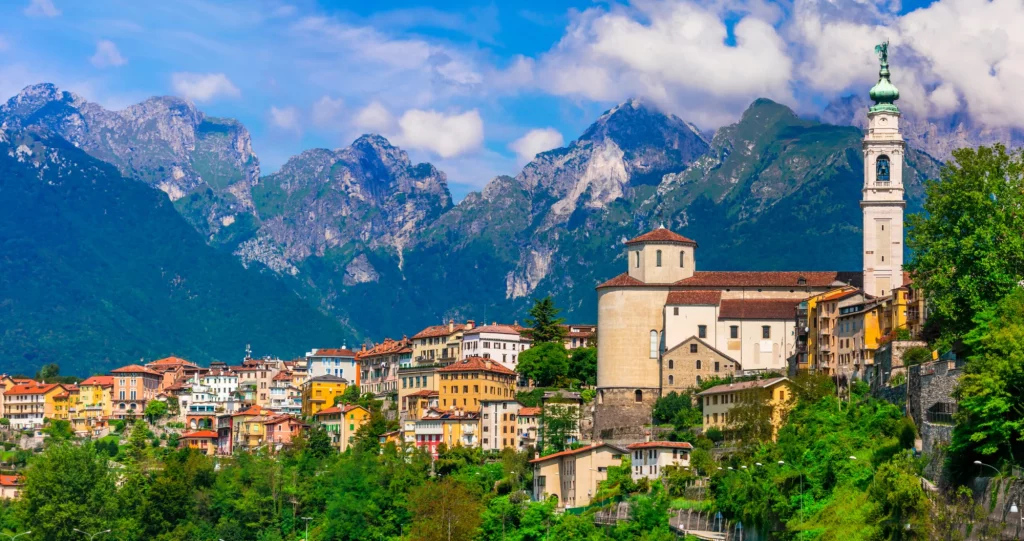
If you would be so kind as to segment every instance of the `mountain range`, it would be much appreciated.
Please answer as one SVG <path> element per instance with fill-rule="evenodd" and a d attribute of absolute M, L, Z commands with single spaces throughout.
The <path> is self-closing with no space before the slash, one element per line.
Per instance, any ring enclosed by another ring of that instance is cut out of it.
<path fill-rule="evenodd" d="M 513 320 L 522 317 L 535 297 L 551 294 L 572 321 L 593 322 L 596 318 L 595 285 L 621 272 L 624 263 L 623 240 L 662 224 L 698 241 L 697 266 L 710 270 L 856 270 L 860 268 L 860 200 L 863 170 L 860 129 L 800 118 L 786 106 L 757 99 L 735 124 L 719 129 L 710 139 L 693 125 L 635 98 L 610 109 L 569 146 L 541 153 L 515 176 L 499 176 L 454 205 L 443 173 L 430 164 L 413 164 L 406 153 L 378 135 L 365 135 L 342 149 L 312 149 L 290 159 L 278 172 L 262 177 L 245 128 L 233 120 L 207 118 L 190 103 L 174 98 L 153 98 L 123 111 L 110 112 L 49 84 L 29 87 L 0 108 L 0 126 L 18 133 L 32 132 L 62 138 L 94 158 L 111 163 L 121 175 L 139 180 L 135 187 L 152 192 L 158 208 L 177 210 L 220 261 L 233 255 L 239 274 L 274 280 L 343 328 L 331 344 L 400 335 L 446 319 Z M 937 177 L 940 162 L 911 146 L 907 153 L 904 172 L 909 212 L 920 209 L 924 179 Z M 162 246 L 137 239 L 137 250 L 144 253 Z M 73 235 L 109 233 L 88 231 L 84 223 L 68 229 Z M 195 354 L 201 362 L 224 355 L 212 350 Z M 3 345 L 0 354 L 14 359 L 20 352 Z"/>

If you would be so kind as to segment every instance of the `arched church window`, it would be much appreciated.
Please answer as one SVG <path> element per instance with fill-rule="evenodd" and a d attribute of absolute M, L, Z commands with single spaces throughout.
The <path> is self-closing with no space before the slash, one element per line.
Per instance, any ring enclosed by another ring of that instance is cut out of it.
<path fill-rule="evenodd" d="M 642 402 L 643 400 L 642 391 L 640 390 L 636 390 L 635 393 L 635 402 Z"/>
<path fill-rule="evenodd" d="M 668 362 L 668 368 L 670 369 L 674 369 L 674 362 L 671 358 Z"/>
<path fill-rule="evenodd" d="M 656 264 L 657 268 L 662 266 L 662 251 L 657 249 L 656 254 Z"/>
<path fill-rule="evenodd" d="M 635 254 L 635 267 L 637 267 L 637 269 L 640 265 L 640 251 L 636 251 Z"/>
<path fill-rule="evenodd" d="M 680 268 L 684 268 L 685 266 L 685 251 L 680 251 L 679 256 L 679 264 Z"/>
<path fill-rule="evenodd" d="M 890 162 L 888 157 L 883 155 L 876 160 L 876 182 L 890 182 Z"/>
<path fill-rule="evenodd" d="M 668 377 L 668 381 L 669 385 L 673 385 L 674 383 L 674 377 L 673 375 L 669 375 Z"/>
<path fill-rule="evenodd" d="M 657 358 L 658 354 L 659 345 L 659 341 L 658 332 L 655 330 L 650 330 L 650 350 L 649 355 L 651 359 Z"/>

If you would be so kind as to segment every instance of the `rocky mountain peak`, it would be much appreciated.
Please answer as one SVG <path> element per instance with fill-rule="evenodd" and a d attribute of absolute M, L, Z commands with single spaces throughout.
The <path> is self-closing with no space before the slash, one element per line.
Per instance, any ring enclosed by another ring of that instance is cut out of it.
<path fill-rule="evenodd" d="M 673 149 L 683 140 L 693 139 L 706 144 L 702 134 L 696 127 L 672 114 L 663 112 L 655 106 L 644 100 L 633 98 L 608 110 L 591 125 L 578 140 L 582 142 L 597 142 L 609 139 L 624 150 L 638 149 L 650 145 L 669 144 Z"/>

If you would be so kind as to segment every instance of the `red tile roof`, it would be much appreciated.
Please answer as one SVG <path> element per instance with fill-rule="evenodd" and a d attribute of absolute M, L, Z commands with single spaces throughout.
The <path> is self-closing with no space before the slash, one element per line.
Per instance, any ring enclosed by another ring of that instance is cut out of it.
<path fill-rule="evenodd" d="M 0 475 L 0 485 L 5 486 L 21 486 L 23 483 L 23 479 L 18 475 Z"/>
<path fill-rule="evenodd" d="M 113 386 L 114 382 L 114 376 L 92 376 L 84 380 L 79 384 L 83 386 L 90 385 L 107 387 L 109 386 Z"/>
<path fill-rule="evenodd" d="M 433 391 L 428 389 L 426 389 L 410 393 L 405 396 L 412 397 L 430 397 L 433 393 L 437 393 L 437 391 Z"/>
<path fill-rule="evenodd" d="M 604 443 L 595 443 L 588 446 L 563 451 L 531 460 L 530 463 L 535 463 L 547 461 L 553 459 L 585 452 L 606 446 L 616 451 L 616 448 Z"/>
<path fill-rule="evenodd" d="M 386 337 L 383 342 L 376 344 L 371 348 L 367 350 L 356 352 L 356 359 L 363 359 L 369 357 L 411 352 L 410 348 L 411 344 L 410 340 L 406 338 L 399 340 L 394 340 Z"/>
<path fill-rule="evenodd" d="M 155 368 L 164 368 L 162 367 L 172 368 L 178 366 L 186 366 L 199 368 L 196 364 L 181 358 L 171 356 L 161 359 L 159 359 L 146 364 L 147 366 Z"/>
<path fill-rule="evenodd" d="M 202 430 L 184 434 L 180 437 L 185 438 L 218 438 L 218 433 L 213 431 L 207 430 Z"/>
<path fill-rule="evenodd" d="M 528 416 L 535 416 L 540 415 L 541 411 L 541 407 L 523 407 L 519 409 L 518 414 L 519 417 Z"/>
<path fill-rule="evenodd" d="M 264 414 L 268 412 L 258 405 L 254 405 L 242 411 L 234 413 L 232 416 L 254 416 Z"/>
<path fill-rule="evenodd" d="M 849 274 L 833 271 L 730 271 L 696 271 L 693 276 L 679 281 L 675 285 L 688 286 L 721 287 L 788 287 L 792 288 L 803 287 L 828 287 L 837 281 L 844 282 L 852 278 Z"/>
<path fill-rule="evenodd" d="M 597 286 L 597 289 L 611 287 L 621 287 L 642 286 L 646 285 L 640 280 L 630 277 L 628 273 L 623 273 Z"/>
<path fill-rule="evenodd" d="M 527 329 L 515 325 L 493 324 L 491 325 L 483 325 L 472 329 L 466 332 L 465 335 L 474 334 L 486 333 L 499 334 L 520 335 L 522 330 L 523 331 Z"/>
<path fill-rule="evenodd" d="M 272 381 L 290 381 L 293 377 L 291 374 L 284 371 L 282 371 L 275 375 Z"/>
<path fill-rule="evenodd" d="M 318 348 L 312 356 L 315 357 L 355 357 L 357 353 L 346 348 Z"/>
<path fill-rule="evenodd" d="M 457 361 L 450 365 L 438 369 L 438 372 L 453 372 L 476 371 L 487 371 L 505 374 L 514 375 L 514 372 L 495 360 L 481 357 L 467 357 L 469 358 Z"/>
<path fill-rule="evenodd" d="M 290 415 L 278 415 L 265 420 L 261 423 L 265 425 L 269 425 L 278 424 L 284 422 L 289 422 L 293 421 L 301 425 L 305 426 L 305 424 L 300 420 Z"/>
<path fill-rule="evenodd" d="M 130 373 L 139 373 L 160 376 L 160 373 L 148 368 L 135 364 L 111 370 L 111 374 Z"/>
<path fill-rule="evenodd" d="M 347 413 L 356 409 L 361 409 L 365 411 L 366 411 L 366 409 L 359 405 L 346 405 L 345 407 L 341 409 L 342 414 L 343 413 Z"/>
<path fill-rule="evenodd" d="M 648 242 L 661 242 L 678 243 L 690 245 L 696 247 L 697 243 L 693 240 L 673 232 L 663 227 L 659 228 L 629 240 L 625 243 L 629 245 Z"/>
<path fill-rule="evenodd" d="M 673 291 L 669 292 L 666 303 L 668 305 L 717 305 L 721 302 L 722 291 L 706 290 L 693 290 L 691 291 Z"/>
<path fill-rule="evenodd" d="M 756 380 L 734 383 L 729 383 L 715 386 L 697 394 L 699 396 L 724 393 L 725 392 L 732 392 L 756 388 L 766 388 L 782 381 L 788 381 L 787 377 L 779 377 L 763 380 Z"/>
<path fill-rule="evenodd" d="M 33 383 L 31 384 L 22 384 L 16 385 L 5 391 L 4 395 L 34 395 L 47 393 L 57 388 L 64 388 L 57 384 L 49 384 Z"/>
<path fill-rule="evenodd" d="M 633 450 L 635 449 L 658 448 L 666 448 L 689 449 L 693 448 L 691 444 L 686 442 L 658 441 L 650 441 L 648 442 L 643 442 L 627 445 L 627 449 Z"/>
<path fill-rule="evenodd" d="M 34 379 L 28 378 L 12 378 L 13 381 L 17 384 L 33 384 L 37 383 Z"/>
<path fill-rule="evenodd" d="M 322 409 L 313 415 L 316 416 L 337 413 L 341 413 L 341 409 L 337 406 L 333 406 L 328 408 Z"/>
<path fill-rule="evenodd" d="M 785 299 L 757 299 L 753 300 L 733 299 L 723 299 L 719 311 L 719 320 L 734 319 L 753 319 L 757 320 L 770 319 L 795 320 L 796 314 L 796 308 L 800 301 Z"/>
<path fill-rule="evenodd" d="M 430 326 L 422 330 L 418 333 L 412 336 L 412 339 L 418 339 L 427 338 L 448 336 L 453 333 L 469 329 L 468 324 L 453 324 L 452 331 L 449 330 L 449 326 L 447 324 L 443 325 Z"/>

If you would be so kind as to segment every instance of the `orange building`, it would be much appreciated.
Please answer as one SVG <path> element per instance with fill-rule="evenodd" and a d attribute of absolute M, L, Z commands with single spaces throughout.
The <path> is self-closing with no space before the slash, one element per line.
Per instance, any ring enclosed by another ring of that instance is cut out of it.
<path fill-rule="evenodd" d="M 179 447 L 184 448 L 196 449 L 205 454 L 210 455 L 214 455 L 217 449 L 217 444 L 218 436 L 217 432 L 209 430 L 203 430 L 189 433 L 182 435 L 179 445 Z"/>
<path fill-rule="evenodd" d="M 130 365 L 110 371 L 114 379 L 112 418 L 125 419 L 142 416 L 146 405 L 149 401 L 156 398 L 163 376 L 160 372 L 138 365 Z"/>
<path fill-rule="evenodd" d="M 489 358 L 477 357 L 470 357 L 438 369 L 440 387 L 439 396 L 441 410 L 459 409 L 469 412 L 479 412 L 483 400 L 514 400 L 517 374 L 497 361 Z"/>

